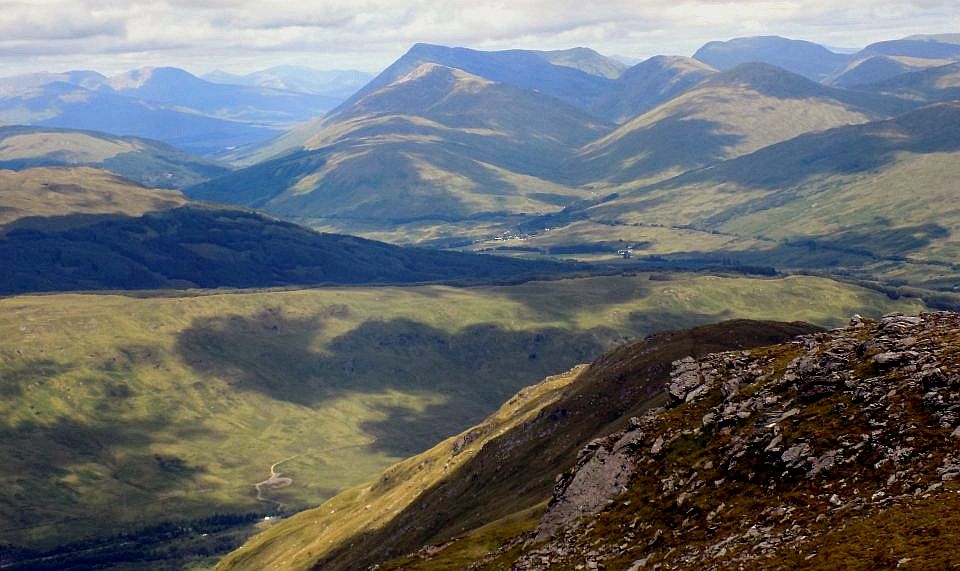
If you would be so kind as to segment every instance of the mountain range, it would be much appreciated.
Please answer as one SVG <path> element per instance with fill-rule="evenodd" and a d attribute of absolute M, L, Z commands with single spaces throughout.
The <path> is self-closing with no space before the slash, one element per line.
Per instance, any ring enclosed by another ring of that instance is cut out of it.
<path fill-rule="evenodd" d="M 886 568 L 918 561 L 934 567 L 953 556 L 957 407 L 956 315 L 930 309 L 960 309 L 960 209 L 953 207 L 960 168 L 960 43 L 950 34 L 885 41 L 843 54 L 810 42 L 770 36 L 707 43 L 691 57 L 659 55 L 628 65 L 589 49 L 491 51 L 419 43 L 377 76 L 283 66 L 243 75 L 216 72 L 200 77 L 169 67 L 145 68 L 109 77 L 88 70 L 0 79 L 0 129 L 0 411 L 0 455 L 0 568 L 210 568 L 225 553 L 220 569 L 681 568 L 737 567 Z"/>
<path fill-rule="evenodd" d="M 160 140 L 190 152 L 211 156 L 225 153 L 236 147 L 263 141 L 279 134 L 279 130 L 310 119 L 331 109 L 343 100 L 343 95 L 251 85 L 224 84 L 207 81 L 178 68 L 161 67 L 139 69 L 109 77 L 90 71 L 33 74 L 0 78 L 0 120 L 11 123 L 98 131 Z M 331 85 L 339 85 L 339 80 L 331 79 Z"/>
<path fill-rule="evenodd" d="M 202 79 L 214 83 L 241 85 L 260 87 L 320 95 L 336 98 L 342 101 L 350 96 L 372 79 L 373 74 L 355 70 L 321 70 L 306 66 L 282 65 L 246 74 L 233 74 L 219 70 L 201 75 Z"/>

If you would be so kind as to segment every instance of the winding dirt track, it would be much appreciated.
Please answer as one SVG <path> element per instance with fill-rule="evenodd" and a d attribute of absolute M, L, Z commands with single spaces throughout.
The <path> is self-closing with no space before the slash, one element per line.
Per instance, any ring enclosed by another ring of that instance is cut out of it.
<path fill-rule="evenodd" d="M 283 505 L 281 502 L 265 497 L 264 493 L 272 490 L 276 490 L 288 487 L 293 484 L 293 479 L 282 475 L 283 473 L 277 470 L 278 466 L 299 456 L 298 454 L 276 462 L 270 466 L 270 474 L 269 478 L 253 485 L 257 492 L 257 500 L 262 502 L 274 504 L 277 510 L 281 509 Z"/>

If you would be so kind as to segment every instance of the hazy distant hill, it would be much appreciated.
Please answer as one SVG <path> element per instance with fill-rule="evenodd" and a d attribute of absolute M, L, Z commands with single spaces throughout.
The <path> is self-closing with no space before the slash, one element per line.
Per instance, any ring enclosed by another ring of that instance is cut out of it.
<path fill-rule="evenodd" d="M 767 64 L 745 64 L 713 76 L 702 83 L 644 114 L 630 120 L 608 135 L 584 147 L 580 157 L 582 162 L 581 173 L 590 180 L 605 179 L 621 183 L 660 180 L 713 163 L 745 154 L 804 133 L 893 115 L 899 104 L 869 95 L 861 95 L 822 86 L 801 76 Z"/>
<path fill-rule="evenodd" d="M 80 71 L 54 74 L 46 73 L 0 78 L 0 118 L 6 122 L 98 131 L 156 139 L 188 151 L 206 155 L 219 155 L 235 148 L 261 142 L 276 136 L 281 128 L 317 117 L 342 101 L 340 97 L 252 86 L 211 83 L 176 68 L 143 68 L 109 78 L 94 72 Z"/>
<path fill-rule="evenodd" d="M 776 36 L 759 36 L 753 37 L 736 38 L 728 41 L 715 41 L 704 44 L 692 57 L 721 70 L 727 70 L 744 63 L 760 62 L 777 66 L 815 81 L 823 80 L 850 60 L 850 56 L 833 52 L 818 44 L 801 40 L 794 40 Z"/>
<path fill-rule="evenodd" d="M 202 75 L 202 79 L 215 83 L 243 85 L 261 87 L 321 95 L 344 100 L 354 93 L 375 76 L 371 73 L 354 70 L 321 70 L 306 66 L 282 65 L 242 75 L 225 72 L 219 70 Z"/>
<path fill-rule="evenodd" d="M 945 65 L 960 60 L 960 44 L 936 41 L 936 39 L 903 39 L 879 42 L 868 46 L 853 56 L 847 65 L 835 73 L 829 80 L 831 84 L 843 87 L 851 87 L 874 83 L 908 72 Z"/>
<path fill-rule="evenodd" d="M 120 94 L 140 99 L 188 108 L 202 113 L 208 116 L 263 125 L 289 125 L 321 114 L 336 106 L 341 100 L 340 98 L 255 86 L 218 84 L 206 81 L 178 68 L 161 67 L 138 69 L 109 78 L 105 85 Z"/>
<path fill-rule="evenodd" d="M 579 147 L 610 130 L 610 126 L 554 98 L 429 62 L 379 89 L 365 89 L 321 125 L 304 149 L 189 189 L 191 197 L 255 206 L 283 216 L 390 221 L 396 222 L 420 218 L 461 219 L 482 214 L 551 211 L 590 194 L 582 189 L 572 189 L 548 180 L 558 175 L 557 167 Z"/>
<path fill-rule="evenodd" d="M 867 85 L 858 86 L 858 89 L 902 98 L 915 101 L 930 103 L 934 102 L 956 100 L 960 99 L 960 62 L 943 66 L 935 67 L 908 73 L 903 73 L 888 79 Z"/>
<path fill-rule="evenodd" d="M 607 120 L 620 123 L 645 112 L 685 91 L 716 72 L 713 68 L 694 59 L 677 56 L 656 56 L 635 65 L 624 72 L 607 91 L 590 109 L 592 113 Z"/>
<path fill-rule="evenodd" d="M 23 126 L 0 127 L 0 169 L 22 170 L 26 168 L 46 166 L 92 166 L 99 167 L 145 185 L 158 188 L 181 188 L 226 174 L 230 170 L 220 164 L 188 154 L 158 141 L 131 137 L 122 137 L 98 132 Z"/>
<path fill-rule="evenodd" d="M 554 97 L 586 111 L 605 94 L 615 79 L 617 71 L 627 68 L 624 64 L 585 48 L 552 52 L 513 50 L 489 52 L 419 43 L 370 82 L 355 95 L 331 113 L 335 116 L 351 108 L 356 101 L 390 84 L 426 63 L 433 63 L 465 71 L 492 81 L 506 83 L 527 90 L 537 91 Z"/>
<path fill-rule="evenodd" d="M 92 90 L 75 84 L 59 81 L 26 87 L 11 87 L 15 82 L 5 80 L 0 88 L 0 118 L 8 123 L 37 125 L 104 132 L 155 139 L 194 153 L 212 155 L 223 152 L 228 148 L 264 140 L 276 134 L 275 129 L 207 116 L 195 111 L 123 96 L 108 90 Z"/>

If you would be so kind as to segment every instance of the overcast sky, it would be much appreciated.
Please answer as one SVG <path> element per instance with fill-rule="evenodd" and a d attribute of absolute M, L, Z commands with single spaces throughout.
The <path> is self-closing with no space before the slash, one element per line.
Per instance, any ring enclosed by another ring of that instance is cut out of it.
<path fill-rule="evenodd" d="M 304 64 L 323 69 L 360 69 L 377 72 L 404 53 L 412 43 L 425 42 L 488 49 L 525 48 L 550 50 L 584 45 L 606 54 L 642 58 L 662 53 L 690 55 L 705 41 L 750 35 L 776 34 L 841 47 L 861 47 L 871 42 L 918 33 L 960 32 L 960 11 L 957 0 L 884 1 L 880 0 L 812 0 L 727 2 L 719 0 L 667 1 L 511 0 L 506 1 L 372 0 L 173 0 L 133 1 L 99 0 L 0 0 L 0 75 L 43 70 L 93 69 L 107 74 L 149 65 L 174 65 L 199 73 L 219 68 L 239 73 L 281 64 Z"/>

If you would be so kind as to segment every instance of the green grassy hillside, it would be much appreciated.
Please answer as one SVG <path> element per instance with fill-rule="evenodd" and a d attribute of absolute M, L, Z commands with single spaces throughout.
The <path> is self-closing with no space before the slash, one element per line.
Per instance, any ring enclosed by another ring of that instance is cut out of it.
<path fill-rule="evenodd" d="M 868 94 L 856 94 L 822 86 L 802 77 L 766 64 L 745 64 L 711 77 L 696 87 L 629 121 L 611 133 L 584 147 L 580 154 L 582 176 L 587 180 L 606 180 L 634 185 L 654 182 L 727 159 L 746 154 L 805 133 L 887 117 L 898 110 L 898 105 Z"/>
<path fill-rule="evenodd" d="M 687 355 L 773 343 L 816 329 L 809 325 L 738 322 L 667 335 L 622 347 L 590 366 L 577 369 L 523 390 L 483 423 L 385 471 L 378 480 L 345 492 L 316 509 L 303 512 L 259 535 L 221 562 L 218 569 L 358 569 L 415 551 L 423 544 L 441 545 L 469 531 L 472 535 L 441 555 L 451 569 L 457 567 L 446 557 L 470 555 L 461 551 L 476 548 L 475 561 L 501 545 L 479 541 L 487 532 L 522 531 L 530 519 L 536 520 L 552 490 L 555 477 L 576 463 L 579 450 L 594 438 L 624 426 L 626 419 L 662 404 L 662 387 L 671 361 Z M 418 558 L 413 556 L 404 563 L 415 566 Z"/>
<path fill-rule="evenodd" d="M 930 287 L 951 288 L 960 284 L 956 268 L 952 264 L 958 253 L 955 237 L 960 228 L 956 209 L 952 207 L 958 173 L 960 105 L 951 103 L 931 106 L 888 121 L 846 127 L 800 137 L 734 160 L 632 193 L 625 193 L 610 201 L 587 209 L 590 218 L 632 223 L 686 226 L 736 237 L 770 240 L 757 255 L 776 267 L 803 267 L 842 271 L 856 268 Z M 705 242 L 698 252 L 710 247 Z"/>
<path fill-rule="evenodd" d="M 643 275 L 527 283 L 508 287 L 335 288 L 284 292 L 188 294 L 139 298 L 117 295 L 53 295 L 0 299 L 0 379 L 3 392 L 2 485 L 7 491 L 0 504 L 0 543 L 46 549 L 86 537 L 133 530 L 162 520 L 206 517 L 218 513 L 272 512 L 280 502 L 289 510 L 317 504 L 341 489 L 368 479 L 387 466 L 479 421 L 523 385 L 590 359 L 628 337 L 737 316 L 764 317 L 835 324 L 842 315 L 920 309 L 915 302 L 894 302 L 876 293 L 817 278 L 758 279 L 693 276 L 657 282 Z M 293 483 L 263 488 L 260 502 L 253 484 L 269 480 L 271 464 L 283 461 L 276 469 Z"/>
<path fill-rule="evenodd" d="M 458 282 L 477 283 L 575 271 L 577 266 L 552 262 L 530 262 L 451 252 L 400 247 L 350 236 L 320 233 L 252 211 L 187 202 L 179 193 L 148 189 L 104 171 L 83 167 L 71 169 L 29 169 L 22 172 L 0 171 L 0 191 L 6 205 L 0 213 L 0 262 L 6 271 L 0 276 L 0 293 L 118 289 L 246 287 L 324 284 Z"/>
<path fill-rule="evenodd" d="M 89 223 L 105 216 L 139 216 L 146 213 L 166 210 L 184 205 L 188 202 L 179 192 L 146 188 L 129 180 L 103 170 L 87 167 L 73 168 L 33 168 L 22 171 L 0 170 L 0 235 L 14 228 L 37 226 L 51 231 Z"/>
<path fill-rule="evenodd" d="M 558 167 L 582 145 L 611 129 L 607 124 L 553 98 L 435 64 L 424 64 L 386 86 L 367 92 L 326 122 L 305 144 L 304 148 L 187 190 L 191 197 L 251 206 L 314 225 L 339 225 L 340 229 L 377 221 L 381 227 L 419 220 L 460 221 L 522 213 L 551 212 L 591 195 L 591 191 L 566 185 Z"/>
<path fill-rule="evenodd" d="M 230 170 L 218 163 L 190 155 L 160 142 L 132 137 L 120 137 L 104 133 L 24 126 L 0 127 L 0 169 L 22 170 L 33 167 L 88 166 L 101 168 L 150 187 L 174 189 L 192 185 L 226 174 Z"/>

